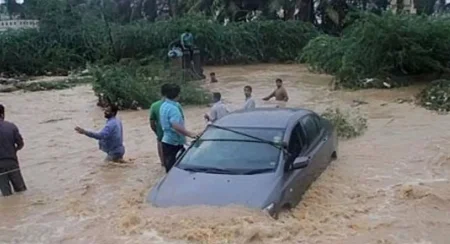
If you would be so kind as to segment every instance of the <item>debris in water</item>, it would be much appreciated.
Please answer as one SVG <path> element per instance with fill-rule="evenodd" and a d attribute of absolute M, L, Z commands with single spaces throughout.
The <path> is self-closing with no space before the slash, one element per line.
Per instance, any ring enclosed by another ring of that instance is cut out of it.
<path fill-rule="evenodd" d="M 354 101 L 353 99 L 353 104 L 350 106 L 354 107 L 365 104 L 368 104 L 368 102 L 360 100 L 355 99 Z"/>
<path fill-rule="evenodd" d="M 52 119 L 46 120 L 39 123 L 39 124 L 52 123 L 65 120 L 69 120 L 72 118 L 69 118 L 65 117 L 67 118 Z"/>

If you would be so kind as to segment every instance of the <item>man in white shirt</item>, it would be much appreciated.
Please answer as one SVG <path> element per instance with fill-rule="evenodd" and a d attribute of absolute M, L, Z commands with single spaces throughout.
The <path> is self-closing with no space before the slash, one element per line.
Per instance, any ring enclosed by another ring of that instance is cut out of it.
<path fill-rule="evenodd" d="M 252 87 L 248 85 L 244 87 L 245 101 L 244 108 L 242 109 L 246 110 L 250 110 L 255 108 L 256 106 L 255 102 L 251 95 L 252 95 Z"/>
<path fill-rule="evenodd" d="M 228 109 L 226 107 L 223 103 L 221 99 L 221 95 L 219 92 L 215 92 L 214 94 L 213 92 L 213 99 L 214 105 L 212 106 L 209 114 L 205 114 L 205 116 L 204 116 L 207 121 L 212 123 L 221 118 L 229 113 Z"/>

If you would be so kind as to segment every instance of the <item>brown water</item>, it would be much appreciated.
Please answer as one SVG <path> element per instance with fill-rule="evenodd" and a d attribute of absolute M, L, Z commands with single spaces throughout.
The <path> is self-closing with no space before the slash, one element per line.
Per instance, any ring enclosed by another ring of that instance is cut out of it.
<path fill-rule="evenodd" d="M 104 123 L 102 112 L 95 106 L 96 100 L 90 86 L 82 86 L 69 90 L 27 93 L 0 94 L 0 102 L 7 106 L 7 118 L 19 125 L 27 145 L 20 153 L 20 161 L 29 190 L 23 194 L 0 199 L 0 243 L 106 243 L 188 243 L 192 241 L 207 243 L 342 243 L 407 244 L 449 243 L 450 238 L 450 183 L 449 118 L 409 104 L 395 102 L 397 98 L 409 98 L 418 91 L 417 87 L 394 90 L 369 90 L 354 92 L 331 92 L 326 89 L 331 77 L 308 73 L 305 67 L 293 65 L 234 66 L 208 68 L 206 72 L 215 71 L 219 80 L 218 84 L 208 85 L 211 90 L 222 92 L 225 101 L 234 109 L 243 104 L 243 85 L 253 85 L 254 97 L 263 98 L 274 88 L 274 79 L 279 77 L 284 80 L 291 99 L 287 106 L 301 106 L 321 111 L 330 106 L 349 110 L 354 98 L 369 102 L 357 108 L 369 118 L 368 131 L 361 137 L 340 143 L 339 156 L 311 187 L 298 207 L 275 221 L 255 211 L 237 207 L 218 208 L 204 207 L 157 209 L 142 203 L 150 188 L 164 173 L 157 158 L 154 136 L 150 132 L 146 111 L 119 113 L 124 125 L 127 156 L 133 163 L 123 167 L 106 165 L 95 141 L 77 134 L 72 130 L 76 125 L 100 130 Z M 206 126 L 202 116 L 209 109 L 205 107 L 185 107 L 188 128 L 199 132 Z M 260 106 L 274 106 L 273 102 L 265 103 L 258 99 Z"/>

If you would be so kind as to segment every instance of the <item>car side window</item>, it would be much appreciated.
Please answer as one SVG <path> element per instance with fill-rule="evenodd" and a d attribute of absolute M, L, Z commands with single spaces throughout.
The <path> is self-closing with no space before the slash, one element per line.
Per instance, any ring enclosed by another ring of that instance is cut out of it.
<path fill-rule="evenodd" d="M 288 148 L 289 153 L 293 154 L 292 155 L 292 156 L 297 157 L 301 151 L 302 147 L 302 141 L 299 132 L 301 129 L 301 125 L 298 123 L 293 129 L 290 138 Z"/>
<path fill-rule="evenodd" d="M 305 129 L 307 141 L 309 145 L 310 144 L 316 139 L 320 132 L 320 128 L 318 123 L 317 125 L 315 118 L 314 117 L 309 115 L 303 119 L 302 120 L 303 128 Z"/>
<path fill-rule="evenodd" d="M 317 130 L 317 132 L 319 135 L 322 129 L 322 124 L 321 120 L 318 116 L 314 115 L 310 117 L 315 121 L 317 128 L 316 126 Z"/>

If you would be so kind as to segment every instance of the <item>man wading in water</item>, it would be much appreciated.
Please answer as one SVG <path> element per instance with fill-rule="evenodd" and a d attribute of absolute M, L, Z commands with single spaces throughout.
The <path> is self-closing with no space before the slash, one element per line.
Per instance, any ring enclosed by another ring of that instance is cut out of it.
<path fill-rule="evenodd" d="M 274 96 L 276 101 L 287 102 L 289 98 L 286 90 L 283 86 L 283 82 L 280 78 L 276 79 L 276 86 L 277 88 L 268 96 L 262 99 L 265 101 L 266 101 L 270 100 Z"/>
<path fill-rule="evenodd" d="M 160 119 L 160 109 L 165 99 L 166 93 L 169 88 L 170 90 L 170 85 L 168 84 L 163 84 L 161 87 L 161 92 L 162 98 L 159 100 L 151 104 L 150 111 L 149 119 L 150 121 L 150 126 L 152 130 L 155 134 L 157 138 L 157 143 L 158 155 L 160 159 L 161 165 L 162 166 L 164 166 L 164 159 L 163 155 L 162 146 L 163 130 L 161 126 Z M 182 116 L 184 118 L 183 112 L 180 104 L 178 102 L 177 104 L 178 106 Z"/>
<path fill-rule="evenodd" d="M 164 162 L 166 173 L 169 172 L 175 163 L 178 152 L 184 150 L 185 136 L 192 138 L 196 137 L 195 134 L 185 129 L 185 123 L 182 111 L 178 102 L 180 91 L 180 87 L 172 83 L 166 92 L 166 98 L 161 106 L 160 111 L 160 120 L 161 126 L 163 130 L 162 147 Z"/>
<path fill-rule="evenodd" d="M 218 92 L 214 92 L 213 95 L 213 100 L 214 104 L 211 109 L 209 114 L 205 114 L 204 117 L 207 121 L 212 123 L 221 118 L 229 113 L 229 112 L 225 105 L 222 101 L 221 98 L 221 94 Z"/>
<path fill-rule="evenodd" d="M 115 162 L 124 163 L 123 157 L 125 152 L 125 149 L 123 145 L 123 129 L 121 121 L 116 117 L 119 108 L 115 105 L 108 105 L 104 112 L 104 116 L 107 120 L 105 127 L 99 132 L 91 132 L 77 126 L 75 129 L 78 133 L 83 134 L 91 138 L 99 140 L 99 149 L 108 154 L 105 161 L 111 161 Z"/>
<path fill-rule="evenodd" d="M 254 99 L 252 97 L 252 87 L 248 85 L 244 87 L 244 93 L 245 97 L 244 110 L 248 110 L 255 109 L 256 105 Z"/>
<path fill-rule="evenodd" d="M 23 148 L 24 144 L 23 140 L 18 128 L 14 124 L 4 120 L 5 118 L 5 110 L 4 106 L 0 104 L 0 189 L 3 196 L 7 196 L 12 195 L 11 183 L 15 192 L 22 192 L 27 190 L 25 183 L 21 174 L 19 165 L 18 161 L 17 152 Z"/>

